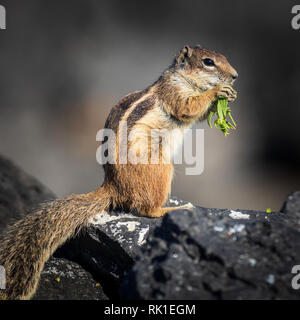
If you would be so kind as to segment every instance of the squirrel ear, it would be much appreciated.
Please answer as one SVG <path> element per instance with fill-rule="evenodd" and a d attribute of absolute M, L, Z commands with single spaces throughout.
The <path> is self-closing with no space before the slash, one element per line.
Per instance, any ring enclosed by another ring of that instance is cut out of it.
<path fill-rule="evenodd" d="M 185 58 L 190 58 L 192 55 L 193 49 L 187 45 L 182 49 L 181 49 L 178 55 L 175 60 L 176 60 L 176 64 L 180 64 L 185 63 L 183 62 L 187 59 Z"/>

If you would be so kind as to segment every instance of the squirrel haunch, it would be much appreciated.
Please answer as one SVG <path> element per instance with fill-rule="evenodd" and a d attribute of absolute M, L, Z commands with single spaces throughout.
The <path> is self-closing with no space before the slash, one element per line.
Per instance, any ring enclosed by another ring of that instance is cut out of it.
<path fill-rule="evenodd" d="M 82 195 L 70 196 L 64 199 L 52 201 L 44 204 L 9 227 L 0 238 L 0 265 L 5 266 L 7 279 L 5 290 L 0 290 L 0 299 L 30 299 L 36 291 L 39 279 L 45 263 L 54 251 L 68 239 L 87 225 L 91 217 L 102 211 L 117 208 L 128 210 L 138 210 L 140 214 L 149 217 L 162 217 L 166 212 L 178 209 L 188 209 L 190 206 L 170 207 L 163 207 L 171 190 L 171 183 L 173 175 L 172 154 L 167 153 L 161 147 L 159 160 L 158 164 L 122 164 L 118 162 L 104 165 L 105 177 L 104 183 L 97 191 Z M 104 127 L 111 129 L 117 134 L 121 129 L 121 123 L 127 122 L 129 133 L 135 129 L 139 133 L 138 138 L 129 145 L 135 147 L 139 154 L 147 154 L 151 153 L 148 142 L 151 129 L 167 129 L 166 132 L 172 129 L 178 128 L 182 130 L 190 126 L 197 121 L 201 121 L 207 118 L 210 108 L 219 96 L 225 96 L 230 102 L 236 98 L 236 92 L 232 87 L 232 83 L 237 77 L 237 73 L 223 55 L 197 46 L 193 48 L 185 46 L 176 57 L 171 65 L 156 82 L 144 90 L 132 93 L 123 98 L 111 111 Z M 173 149 L 182 142 L 179 138 L 174 142 L 168 135 L 167 140 Z M 116 153 L 118 153 L 120 141 L 116 140 Z"/>

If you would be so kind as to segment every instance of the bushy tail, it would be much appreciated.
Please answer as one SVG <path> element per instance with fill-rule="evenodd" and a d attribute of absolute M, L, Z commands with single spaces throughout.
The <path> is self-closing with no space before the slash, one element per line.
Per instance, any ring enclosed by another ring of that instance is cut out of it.
<path fill-rule="evenodd" d="M 109 208 L 111 200 L 110 196 L 103 186 L 98 191 L 83 195 L 77 195 L 54 201 L 43 204 L 40 208 L 27 215 L 9 227 L 5 233 L 0 238 L 0 265 L 4 266 L 6 274 L 6 290 L 0 290 L 0 300 L 13 299 L 30 299 L 36 291 L 39 279 L 45 263 L 54 251 L 76 232 L 87 225 L 90 218 L 100 212 Z"/>

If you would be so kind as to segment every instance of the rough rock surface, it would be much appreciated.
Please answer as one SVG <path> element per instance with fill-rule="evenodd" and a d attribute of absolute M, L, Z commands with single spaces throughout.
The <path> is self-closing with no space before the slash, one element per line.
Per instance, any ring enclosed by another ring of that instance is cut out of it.
<path fill-rule="evenodd" d="M 289 195 L 282 208 L 281 211 L 291 216 L 292 217 L 294 217 L 299 220 L 298 221 L 300 224 L 300 191 L 297 191 Z"/>
<path fill-rule="evenodd" d="M 153 219 L 139 216 L 133 213 L 111 211 L 108 215 L 106 212 L 99 214 L 91 220 L 91 225 L 83 232 L 75 238 L 70 240 L 55 252 L 55 257 L 63 257 L 79 263 L 92 273 L 103 285 L 105 292 L 112 298 L 119 298 L 118 293 L 120 282 L 126 273 L 133 264 L 141 247 L 145 245 L 147 237 L 152 230 L 161 224 L 162 219 Z M 168 201 L 167 205 L 172 206 L 182 205 L 188 203 L 173 197 Z"/>
<path fill-rule="evenodd" d="M 34 178 L 15 165 L 9 160 L 2 156 L 0 156 L 0 232 L 2 231 L 9 221 L 18 215 L 26 212 L 39 203 L 50 199 L 54 199 L 55 195 L 50 190 L 44 186 Z"/>
<path fill-rule="evenodd" d="M 294 275 L 290 272 L 293 266 L 300 263 L 300 227 L 296 220 L 286 214 L 275 212 L 271 213 L 242 210 L 208 209 L 197 207 L 193 212 L 189 211 L 173 212 L 166 215 L 163 219 L 161 226 L 152 231 L 146 246 L 140 252 L 138 260 L 131 269 L 121 286 L 121 298 L 126 299 L 272 299 L 300 299 L 300 290 L 292 290 L 291 281 Z"/>
<path fill-rule="evenodd" d="M 281 211 L 271 213 L 241 210 L 209 209 L 198 207 L 191 211 L 175 211 L 168 214 L 162 219 L 153 219 L 141 217 L 133 213 L 118 212 L 100 213 L 91 221 L 91 225 L 83 232 L 60 248 L 46 264 L 35 299 L 96 299 L 101 300 L 109 298 L 140 299 L 300 299 L 300 290 L 292 290 L 291 281 L 295 275 L 290 272 L 294 265 L 300 265 L 300 191 L 289 196 Z M 35 179 L 25 173 L 4 157 L 0 156 L 0 232 L 8 222 L 20 213 L 25 213 L 41 202 L 56 197 Z M 175 206 L 187 203 L 172 197 L 167 205 Z"/>
<path fill-rule="evenodd" d="M 103 292 L 101 284 L 96 282 L 91 275 L 76 263 L 63 259 L 51 258 L 46 264 L 42 273 L 38 289 L 32 300 L 106 300 L 107 298 Z"/>

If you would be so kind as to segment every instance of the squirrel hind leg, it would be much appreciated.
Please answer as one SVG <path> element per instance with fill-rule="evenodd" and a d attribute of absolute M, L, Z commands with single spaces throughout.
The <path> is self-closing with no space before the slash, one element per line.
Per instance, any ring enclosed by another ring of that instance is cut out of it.
<path fill-rule="evenodd" d="M 194 208 L 192 204 L 188 204 L 184 205 L 175 207 L 166 207 L 156 208 L 153 210 L 140 210 L 140 213 L 144 216 L 150 217 L 153 218 L 158 218 L 163 216 L 167 213 L 176 210 L 191 210 Z"/>

